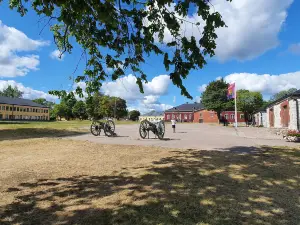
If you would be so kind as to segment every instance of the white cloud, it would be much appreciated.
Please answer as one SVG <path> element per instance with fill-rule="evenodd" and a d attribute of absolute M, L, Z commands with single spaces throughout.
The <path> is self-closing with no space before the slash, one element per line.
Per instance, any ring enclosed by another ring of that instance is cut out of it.
<path fill-rule="evenodd" d="M 217 80 L 221 80 L 223 78 L 220 76 L 215 79 Z"/>
<path fill-rule="evenodd" d="M 58 99 L 57 97 L 44 92 L 43 91 L 35 90 L 29 87 L 25 87 L 22 83 L 17 83 L 17 82 L 13 80 L 9 80 L 5 81 L 6 80 L 0 80 L 0 91 L 4 90 L 5 89 L 10 85 L 14 87 L 17 87 L 22 93 L 23 91 L 23 98 L 28 99 L 45 98 L 46 100 L 54 102 L 55 101 Z"/>
<path fill-rule="evenodd" d="M 195 98 L 195 102 L 200 103 L 201 101 L 201 97 L 200 96 L 196 96 Z"/>
<path fill-rule="evenodd" d="M 227 75 L 224 79 L 226 82 L 231 83 L 236 82 L 237 89 L 246 89 L 252 91 L 259 91 L 267 95 L 278 93 L 280 91 L 286 90 L 290 88 L 295 88 L 300 89 L 300 71 L 297 72 L 277 75 L 264 74 L 258 75 L 260 74 L 242 73 L 238 73 Z"/>
<path fill-rule="evenodd" d="M 294 0 L 256 0 L 255 3 L 251 0 L 241 0 L 229 2 L 222 0 L 212 0 L 211 3 L 214 7 L 210 9 L 219 12 L 228 27 L 220 28 L 217 31 L 218 37 L 216 41 L 217 45 L 215 52 L 218 59 L 224 61 L 234 59 L 242 61 L 252 59 L 279 45 L 278 35 L 287 17 L 287 10 Z M 201 38 L 204 24 L 203 20 L 196 13 L 184 19 L 195 23 L 200 22 L 201 25 L 200 32 L 191 23 L 183 23 L 181 26 L 182 35 L 188 37 L 195 36 L 198 41 Z M 168 30 L 166 29 L 164 41 L 172 41 L 172 36 Z M 170 7 L 171 11 L 174 7 Z"/>
<path fill-rule="evenodd" d="M 221 13 L 228 28 L 220 28 L 217 32 L 218 36 L 216 54 L 218 58 L 225 61 L 229 59 L 246 60 L 254 58 L 273 48 L 277 47 L 279 43 L 278 35 L 287 17 L 287 10 L 294 0 L 256 0 L 255 3 L 251 0 L 242 0 L 229 2 L 222 0 L 215 0 L 211 3 L 214 5 L 215 10 Z"/>
<path fill-rule="evenodd" d="M 160 75 L 155 77 L 150 81 L 147 83 L 143 82 L 144 91 L 144 95 L 140 93 L 139 88 L 136 83 L 137 80 L 136 77 L 130 74 L 130 75 L 120 78 L 115 81 L 107 82 L 104 83 L 101 90 L 106 95 L 121 97 L 124 99 L 128 101 L 134 101 L 138 99 L 142 99 L 146 96 L 152 95 L 155 96 L 159 96 L 167 94 L 168 88 L 170 83 L 170 79 L 168 75 Z"/>
<path fill-rule="evenodd" d="M 61 56 L 61 52 L 59 50 L 55 50 L 50 53 L 50 58 L 55 59 L 61 61 L 64 59 L 65 55 L 66 54 L 62 54 Z"/>
<path fill-rule="evenodd" d="M 28 55 L 20 56 L 16 53 L 25 52 L 29 52 L 37 50 L 39 47 L 44 46 L 49 44 L 48 42 L 37 40 L 33 40 L 29 38 L 22 32 L 12 27 L 9 27 L 3 24 L 0 19 L 0 77 L 8 77 L 25 76 L 29 71 L 34 70 L 38 70 L 39 60 L 39 56 L 34 54 Z"/>
<path fill-rule="evenodd" d="M 281 91 L 286 90 L 291 88 L 295 88 L 300 89 L 300 71 L 291 73 L 275 75 L 267 74 L 243 73 L 238 73 L 230 74 L 224 77 L 224 80 L 228 83 L 236 83 L 237 89 L 246 89 L 252 91 L 258 91 L 265 95 L 272 95 Z M 201 85 L 205 86 L 206 84 Z"/>
<path fill-rule="evenodd" d="M 156 104 L 143 104 L 142 102 L 138 102 L 140 103 L 133 105 L 129 105 L 128 109 L 129 111 L 136 110 L 140 111 L 142 115 L 143 114 L 144 114 L 154 110 L 155 111 L 160 112 L 164 111 L 173 107 L 172 105 L 158 103 Z"/>
<path fill-rule="evenodd" d="M 288 50 L 292 53 L 296 54 L 300 54 L 300 43 L 296 43 L 298 44 L 294 44 L 290 45 Z"/>
<path fill-rule="evenodd" d="M 204 92 L 206 90 L 207 86 L 207 84 L 202 84 L 202 85 L 198 87 L 198 91 L 200 92 Z"/>
<path fill-rule="evenodd" d="M 170 79 L 168 75 L 160 75 L 155 77 L 147 83 L 143 83 L 144 90 L 144 94 L 141 94 L 138 87 L 136 83 L 137 80 L 136 77 L 130 74 L 130 75 L 117 79 L 116 81 L 106 82 L 102 85 L 101 91 L 106 95 L 120 97 L 126 100 L 129 108 L 141 110 L 139 111 L 143 112 L 147 112 L 153 110 L 159 111 L 163 111 L 173 106 L 167 104 L 163 104 L 158 101 L 160 97 L 167 94 L 169 85 L 170 83 Z"/>

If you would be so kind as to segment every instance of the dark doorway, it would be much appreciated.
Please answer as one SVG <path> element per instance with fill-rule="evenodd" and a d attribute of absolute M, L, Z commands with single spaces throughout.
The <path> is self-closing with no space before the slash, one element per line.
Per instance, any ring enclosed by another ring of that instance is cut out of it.
<path fill-rule="evenodd" d="M 282 118 L 282 126 L 284 127 L 288 127 L 289 125 L 289 111 L 287 105 L 285 105 L 284 107 L 283 105 L 282 111 L 283 109 Z"/>
<path fill-rule="evenodd" d="M 269 112 L 269 117 L 270 127 L 274 127 L 274 110 L 272 107 Z"/>

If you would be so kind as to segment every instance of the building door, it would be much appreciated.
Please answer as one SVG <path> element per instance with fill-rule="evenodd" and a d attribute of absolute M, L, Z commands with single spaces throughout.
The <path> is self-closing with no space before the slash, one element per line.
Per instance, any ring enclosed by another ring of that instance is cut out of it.
<path fill-rule="evenodd" d="M 274 127 L 274 110 L 272 107 L 269 112 L 269 119 L 270 127 Z"/>
<path fill-rule="evenodd" d="M 1 113 L 0 115 L 0 120 L 4 119 L 3 118 L 3 115 Z"/>
<path fill-rule="evenodd" d="M 287 105 L 285 105 L 284 107 L 283 105 L 282 111 L 283 109 L 282 118 L 283 116 L 282 120 L 283 124 L 281 125 L 284 127 L 288 127 L 289 123 L 289 111 L 287 107 Z"/>

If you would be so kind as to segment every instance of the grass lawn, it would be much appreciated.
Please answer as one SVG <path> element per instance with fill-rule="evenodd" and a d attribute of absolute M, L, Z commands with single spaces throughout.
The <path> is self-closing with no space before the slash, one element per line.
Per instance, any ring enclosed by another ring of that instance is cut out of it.
<path fill-rule="evenodd" d="M 82 121 L 78 120 L 74 120 L 70 121 L 62 121 L 46 122 L 32 121 L 16 122 L 12 122 L 0 121 L 0 140 L 7 140 L 28 138 L 51 137 L 56 137 L 76 135 L 89 132 L 91 121 L 87 120 Z M 137 122 L 127 121 L 116 121 L 116 124 L 132 124 Z"/>
<path fill-rule="evenodd" d="M 0 142 L 0 224 L 129 224 L 149 225 L 156 224 L 179 225 L 229 224 L 299 224 L 300 218 L 300 150 L 264 147 L 260 148 L 251 148 L 251 153 L 237 153 L 237 149 L 227 152 L 167 149 L 152 147 L 107 145 L 60 139 L 48 139 L 44 138 Z"/>

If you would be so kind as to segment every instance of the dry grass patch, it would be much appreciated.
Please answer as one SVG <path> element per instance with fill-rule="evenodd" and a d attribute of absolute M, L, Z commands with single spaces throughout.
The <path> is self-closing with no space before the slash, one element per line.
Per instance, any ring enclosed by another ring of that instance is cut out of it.
<path fill-rule="evenodd" d="M 0 195 L 0 223 L 7 224 L 139 224 L 185 224 L 189 225 L 200 224 L 297 224 L 300 220 L 300 167 L 296 162 L 300 162 L 300 151 L 292 149 L 274 149 L 266 147 L 259 149 L 252 148 L 249 154 L 242 153 L 184 150 L 175 150 L 152 147 L 109 145 L 100 145 L 92 143 L 58 139 L 29 140 L 5 141 L 1 142 L 0 157 Z"/>

